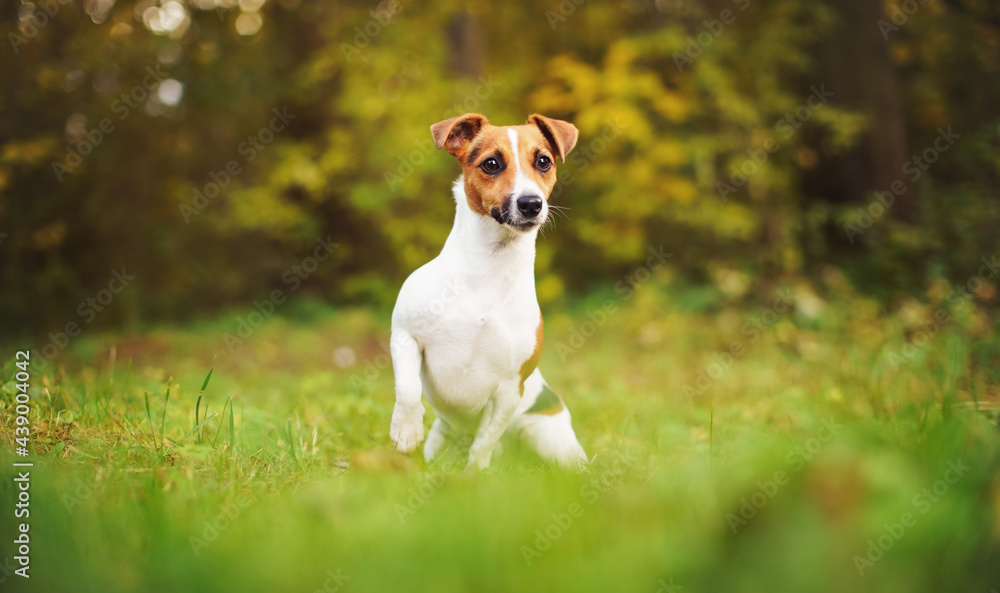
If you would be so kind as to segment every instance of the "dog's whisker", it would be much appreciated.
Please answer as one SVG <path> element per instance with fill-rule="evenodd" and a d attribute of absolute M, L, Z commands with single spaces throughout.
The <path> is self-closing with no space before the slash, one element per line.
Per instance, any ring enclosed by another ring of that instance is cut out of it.
<path fill-rule="evenodd" d="M 569 221 L 569 214 L 565 211 L 570 209 L 566 207 L 551 205 L 550 203 L 549 208 L 553 215 L 560 215 L 564 216 Z"/>
<path fill-rule="evenodd" d="M 557 215 L 561 215 L 567 219 L 568 220 L 569 220 L 568 216 L 564 214 L 560 213 L 556 213 L 554 212 L 546 221 L 546 223 L 557 220 Z"/>

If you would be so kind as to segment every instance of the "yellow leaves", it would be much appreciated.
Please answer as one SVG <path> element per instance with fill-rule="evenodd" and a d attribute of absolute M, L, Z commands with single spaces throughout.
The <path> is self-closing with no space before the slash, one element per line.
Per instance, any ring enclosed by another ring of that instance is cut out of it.
<path fill-rule="evenodd" d="M 687 164 L 690 160 L 689 152 L 685 144 L 679 141 L 668 139 L 664 139 L 657 142 L 645 150 L 644 154 L 649 161 L 665 166 L 675 168 Z"/>
<path fill-rule="evenodd" d="M 578 236 L 589 244 L 599 247 L 606 256 L 616 261 L 630 261 L 636 259 L 646 251 L 648 241 L 643 231 L 618 221 L 602 218 L 594 218 L 585 221 L 581 219 L 575 222 L 578 226 Z"/>
<path fill-rule="evenodd" d="M 64 240 L 67 228 L 66 222 L 62 220 L 58 220 L 32 233 L 30 237 L 32 248 L 43 251 L 55 248 L 61 245 Z"/>
<path fill-rule="evenodd" d="M 799 273 L 803 264 L 804 257 L 798 246 L 792 243 L 785 243 L 781 248 L 779 254 L 780 254 L 782 266 L 784 271 L 794 273 Z"/>
<path fill-rule="evenodd" d="M 686 205 L 692 204 L 698 197 L 698 188 L 689 178 L 670 175 L 664 175 L 660 181 L 661 191 L 673 201 Z"/>
<path fill-rule="evenodd" d="M 552 274 L 545 274 L 539 278 L 536 284 L 536 292 L 538 300 L 542 304 L 548 303 L 553 301 L 564 293 L 564 284 L 560 277 Z"/>
<path fill-rule="evenodd" d="M 577 57 L 570 54 L 560 54 L 551 59 L 547 67 L 553 82 L 539 86 L 529 97 L 529 104 L 539 111 L 545 111 L 553 113 L 566 113 L 575 111 L 596 101 L 603 84 L 600 74 L 591 66 L 581 61 Z"/>
<path fill-rule="evenodd" d="M 329 176 L 334 176 L 343 171 L 352 169 L 357 165 L 356 140 L 348 129 L 338 127 L 331 130 L 328 135 L 329 148 L 324 152 L 319 161 L 321 169 Z"/>
<path fill-rule="evenodd" d="M 379 212 L 384 210 L 392 196 L 384 184 L 366 183 L 358 183 L 350 190 L 349 199 L 353 206 L 360 212 Z"/>
<path fill-rule="evenodd" d="M 719 237 L 725 239 L 750 240 L 758 230 L 761 223 L 760 218 L 755 210 L 732 200 L 724 202 L 716 195 L 701 196 L 696 205 L 688 208 L 677 208 L 671 212 L 671 218 L 683 224 L 712 231 Z"/>
<path fill-rule="evenodd" d="M 861 113 L 844 111 L 825 107 L 812 112 L 817 124 L 821 124 L 826 128 L 830 135 L 829 143 L 834 150 L 845 150 L 856 145 L 860 136 L 868 126 L 868 117 Z"/>
<path fill-rule="evenodd" d="M 283 156 L 271 176 L 270 182 L 277 187 L 297 186 L 305 189 L 311 197 L 316 198 L 318 193 L 325 187 L 326 179 L 322 170 L 300 146 L 299 148 L 283 150 Z"/>
<path fill-rule="evenodd" d="M 613 142 L 616 147 L 623 145 L 625 140 L 641 143 L 646 143 L 654 140 L 654 131 L 645 112 L 636 105 L 625 102 L 605 102 L 581 109 L 574 120 L 581 133 L 581 142 L 587 142 L 593 137 L 619 135 Z"/>
<path fill-rule="evenodd" d="M 450 230 L 451 218 L 429 217 L 422 219 L 417 225 L 412 217 L 408 216 L 384 213 L 378 221 L 379 226 L 384 229 L 384 235 L 392 244 L 392 251 L 398 254 L 402 266 L 406 269 L 415 269 L 421 266 L 438 254 Z"/>
<path fill-rule="evenodd" d="M 727 265 L 721 265 L 717 263 L 712 263 L 707 266 L 709 274 L 716 286 L 731 299 L 739 299 L 743 297 L 749 289 L 751 285 L 751 280 L 748 275 Z"/>
<path fill-rule="evenodd" d="M 639 222 L 657 212 L 664 200 L 665 196 L 647 191 L 636 191 L 631 188 L 620 188 L 617 192 L 601 200 L 598 205 L 598 212 L 607 217 L 634 224 Z"/>
<path fill-rule="evenodd" d="M 556 253 L 556 249 L 551 242 L 539 241 L 537 245 L 536 258 L 536 269 L 541 270 L 548 270 L 551 266 L 554 257 Z"/>
<path fill-rule="evenodd" d="M 330 51 L 321 53 L 313 61 L 303 66 L 301 70 L 302 79 L 302 84 L 307 87 L 323 83 L 332 79 L 342 69 L 343 59 L 339 52 Z"/>
<path fill-rule="evenodd" d="M 31 140 L 6 142 L 2 146 L 0 158 L 4 163 L 22 163 L 30 165 L 36 165 L 47 159 L 57 142 L 56 138 L 49 136 L 41 136 Z"/>
<path fill-rule="evenodd" d="M 297 226 L 308 222 L 308 216 L 302 209 L 283 200 L 268 186 L 235 190 L 226 202 L 231 214 L 223 224 L 237 230 L 249 228 L 256 229 L 266 229 L 275 234 L 289 231 Z"/>
<path fill-rule="evenodd" d="M 629 40 L 623 39 L 610 46 L 604 60 L 606 71 L 623 71 L 629 68 L 634 60 L 639 54 L 637 45 Z"/>
<path fill-rule="evenodd" d="M 582 62 L 575 55 L 563 54 L 552 58 L 547 67 L 552 82 L 540 85 L 530 98 L 530 104 L 541 110 L 549 110 L 554 113 L 583 112 L 593 109 L 620 112 L 648 103 L 660 114 L 672 121 L 679 122 L 685 120 L 690 112 L 691 104 L 681 94 L 664 88 L 659 74 L 637 64 L 638 59 L 643 57 L 637 44 L 622 39 L 609 47 L 600 70 Z M 585 124 L 585 117 L 580 120 Z"/>
<path fill-rule="evenodd" d="M 691 102 L 685 99 L 681 94 L 663 90 L 653 97 L 653 107 L 662 115 L 668 119 L 675 122 L 682 122 L 686 120 L 691 110 Z"/>

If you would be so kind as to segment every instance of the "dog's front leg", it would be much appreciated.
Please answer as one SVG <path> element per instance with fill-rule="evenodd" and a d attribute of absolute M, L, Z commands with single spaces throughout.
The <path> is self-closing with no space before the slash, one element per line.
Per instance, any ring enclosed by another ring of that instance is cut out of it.
<path fill-rule="evenodd" d="M 394 371 L 396 400 L 390 427 L 390 436 L 399 452 L 410 453 L 424 438 L 424 407 L 421 400 L 422 386 L 420 375 L 422 356 L 419 345 L 409 333 L 398 330 L 393 332 L 390 346 Z"/>
<path fill-rule="evenodd" d="M 501 383 L 486 406 L 478 429 L 469 453 L 469 460 L 466 470 L 477 469 L 482 470 L 489 466 L 492 454 L 512 419 L 520 399 L 519 379 L 515 379 Z"/>

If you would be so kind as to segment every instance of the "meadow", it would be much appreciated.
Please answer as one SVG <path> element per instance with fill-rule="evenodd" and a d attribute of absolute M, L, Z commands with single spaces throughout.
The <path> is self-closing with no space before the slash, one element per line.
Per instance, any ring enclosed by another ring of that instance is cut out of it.
<path fill-rule="evenodd" d="M 1000 593 L 1000 263 L 1000 3 L 983 0 L 754 0 L 555 0 L 539 3 L 251 0 L 20 1 L 0 16 L 0 35 L 11 46 L 0 65 L 0 204 L 0 593 L 510 591 Z M 561 472 L 511 442 L 483 473 L 466 473 L 460 446 L 433 464 L 393 450 L 388 435 L 394 399 L 388 344 L 390 307 L 407 275 L 438 253 L 456 219 L 449 187 L 461 170 L 428 127 L 464 113 L 480 113 L 495 125 L 523 124 L 531 113 L 569 122 L 580 132 L 549 197 L 555 216 L 538 241 L 534 274 L 546 332 L 540 368 L 572 412 L 576 432 L 591 459 L 588 473 Z"/>
<path fill-rule="evenodd" d="M 592 460 L 587 474 L 552 469 L 511 443 L 483 474 L 463 474 L 461 451 L 432 466 L 394 451 L 386 436 L 393 402 L 385 312 L 331 308 L 309 299 L 289 303 L 239 343 L 226 341 L 248 311 L 183 327 L 156 327 L 128 337 L 95 334 L 80 337 L 56 363 L 32 371 L 31 579 L 16 577 L 13 547 L 5 543 L 4 591 L 263 591 L 737 591 L 963 591 L 987 593 L 1000 587 L 1000 441 L 997 430 L 998 356 L 994 322 L 971 301 L 947 303 L 948 322 L 932 328 L 934 302 L 913 302 L 891 316 L 832 271 L 826 281 L 838 288 L 838 300 L 828 302 L 807 285 L 778 286 L 756 298 L 735 299 L 718 289 L 673 289 L 664 274 L 630 291 L 609 291 L 545 311 L 547 340 L 540 368 L 573 411 L 575 427 Z M 4 367 L 3 501 L 16 500 L 12 478 L 14 369 L 12 358 Z M 0 523 L 5 538 L 17 529 L 7 508 Z"/>

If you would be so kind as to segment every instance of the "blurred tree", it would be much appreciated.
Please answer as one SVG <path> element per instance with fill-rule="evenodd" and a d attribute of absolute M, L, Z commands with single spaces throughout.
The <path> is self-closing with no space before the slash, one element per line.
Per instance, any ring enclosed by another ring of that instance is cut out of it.
<path fill-rule="evenodd" d="M 816 76 L 827 84 L 835 94 L 834 103 L 853 109 L 866 116 L 866 129 L 858 144 L 850 150 L 828 154 L 805 185 L 829 201 L 848 201 L 875 188 L 889 188 L 894 181 L 901 180 L 908 190 L 899 197 L 895 212 L 912 214 L 913 200 L 909 180 L 902 176 L 902 168 L 907 156 L 905 116 L 896 68 L 891 58 L 889 43 L 877 23 L 887 17 L 879 3 L 866 0 L 848 0 L 830 4 L 834 17 L 834 24 L 826 30 L 819 43 L 819 59 Z"/>
<path fill-rule="evenodd" d="M 965 278 L 973 262 L 996 251 L 1000 155 L 997 7 L 983 0 L 927 1 L 884 39 L 876 21 L 900 10 L 892 3 L 729 0 L 556 3 L 534 7 L 449 1 L 427 5 L 401 1 L 306 3 L 295 0 L 175 0 L 32 2 L 5 1 L 0 32 L 10 47 L 1 67 L 0 155 L 0 331 L 54 329 L 79 318 L 78 305 L 107 285 L 113 271 L 124 266 L 138 278 L 94 323 L 136 323 L 209 314 L 223 307 L 248 306 L 275 288 L 290 288 L 285 274 L 326 237 L 339 244 L 332 258 L 301 282 L 302 289 L 337 303 L 367 302 L 388 308 L 404 275 L 437 253 L 450 227 L 454 206 L 448 190 L 459 169 L 429 141 L 429 124 L 468 111 L 482 112 L 498 125 L 520 123 L 534 110 L 576 122 L 581 141 L 561 170 L 554 204 L 567 207 L 571 220 L 546 235 L 539 247 L 539 294 L 544 301 L 615 280 L 644 260 L 650 246 L 674 253 L 671 263 L 698 282 L 736 271 L 766 279 L 813 274 L 823 263 L 843 266 L 862 287 L 888 298 L 931 277 Z M 900 202 L 858 238 L 843 231 L 900 172 L 947 125 L 962 138 L 919 178 L 907 177 Z"/>

